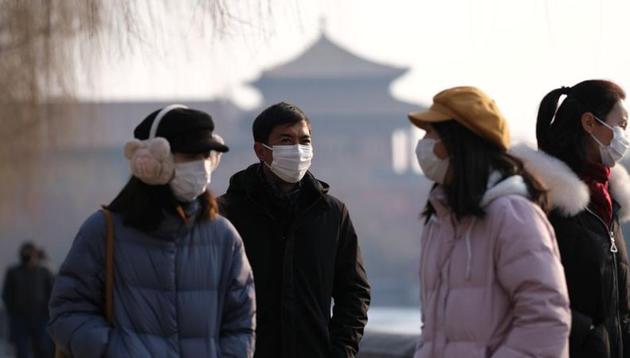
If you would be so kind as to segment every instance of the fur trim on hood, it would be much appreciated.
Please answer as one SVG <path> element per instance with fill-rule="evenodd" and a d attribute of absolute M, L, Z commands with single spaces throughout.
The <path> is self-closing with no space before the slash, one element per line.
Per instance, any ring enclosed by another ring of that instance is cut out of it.
<path fill-rule="evenodd" d="M 612 169 L 612 170 L 609 182 L 611 196 L 622 206 L 618 214 L 621 222 L 630 221 L 630 176 L 624 167 L 620 164 L 616 164 Z"/>
<path fill-rule="evenodd" d="M 501 178 L 498 172 L 494 172 L 489 178 L 488 189 L 481 200 L 480 205 L 484 207 L 490 204 L 494 200 L 507 195 L 518 195 L 526 197 L 529 197 L 528 189 L 522 177 L 517 175 L 506 178 L 502 181 L 498 182 Z"/>
<path fill-rule="evenodd" d="M 586 209 L 590 201 L 590 194 L 588 186 L 562 161 L 541 151 L 536 150 L 524 144 L 520 144 L 511 148 L 509 153 L 522 160 L 527 171 L 538 178 L 549 191 L 550 199 L 553 207 L 557 209 L 565 216 L 573 216 Z M 618 217 L 622 222 L 630 220 L 630 178 L 626 170 L 620 163 L 612 167 L 609 185 L 611 196 L 622 206 Z"/>

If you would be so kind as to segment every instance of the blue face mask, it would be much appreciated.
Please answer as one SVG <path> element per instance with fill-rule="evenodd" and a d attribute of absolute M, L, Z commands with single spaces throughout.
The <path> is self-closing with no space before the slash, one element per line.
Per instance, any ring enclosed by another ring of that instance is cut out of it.
<path fill-rule="evenodd" d="M 621 127 L 617 126 L 612 127 L 594 115 L 594 118 L 604 126 L 611 130 L 613 134 L 613 137 L 609 145 L 605 145 L 598 140 L 592 133 L 591 136 L 599 145 L 599 147 L 602 164 L 611 167 L 616 163 L 623 158 L 630 144 L 630 143 L 625 132 Z"/>

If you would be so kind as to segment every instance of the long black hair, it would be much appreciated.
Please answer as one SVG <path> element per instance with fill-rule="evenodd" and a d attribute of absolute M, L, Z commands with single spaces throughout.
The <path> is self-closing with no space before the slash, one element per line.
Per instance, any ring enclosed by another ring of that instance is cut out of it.
<path fill-rule="evenodd" d="M 170 189 L 169 185 L 148 185 L 132 175 L 131 178 L 112 202 L 106 207 L 111 211 L 122 214 L 125 224 L 146 232 L 157 229 L 160 223 L 164 218 L 166 214 L 179 215 L 183 215 L 181 207 Z M 215 218 L 218 212 L 218 207 L 214 195 L 208 190 L 195 200 L 199 200 L 201 207 L 196 218 L 201 219 L 206 218 L 211 220 Z"/>
<path fill-rule="evenodd" d="M 458 219 L 471 215 L 483 218 L 485 212 L 480 203 L 486 191 L 490 174 L 494 171 L 498 171 L 503 179 L 518 174 L 525 180 L 531 200 L 547 212 L 549 208 L 549 202 L 547 193 L 541 183 L 532 175 L 525 170 L 521 160 L 509 154 L 493 143 L 477 135 L 454 120 L 432 124 L 440 137 L 447 150 L 452 172 L 452 180 L 444 185 L 448 205 Z M 429 202 L 423 214 L 427 218 L 434 213 L 434 209 Z"/>
<path fill-rule="evenodd" d="M 625 93 L 621 87 L 611 81 L 601 80 L 588 80 L 579 83 L 571 88 L 563 87 L 551 91 L 541 101 L 537 117 L 536 134 L 539 149 L 563 161 L 576 173 L 581 173 L 586 162 L 586 141 L 589 135 L 582 127 L 581 118 L 583 114 L 589 112 L 603 120 L 617 102 L 625 98 Z M 558 103 L 562 94 L 567 96 L 558 108 Z"/>

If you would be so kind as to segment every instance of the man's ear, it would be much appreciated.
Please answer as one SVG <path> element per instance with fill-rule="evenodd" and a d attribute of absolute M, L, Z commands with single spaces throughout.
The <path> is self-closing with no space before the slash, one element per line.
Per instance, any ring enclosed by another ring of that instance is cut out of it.
<path fill-rule="evenodd" d="M 265 155 L 267 154 L 264 152 L 269 150 L 265 148 L 262 143 L 258 142 L 255 142 L 254 145 L 254 150 L 257 157 L 260 161 L 265 161 Z"/>
<path fill-rule="evenodd" d="M 590 112 L 586 112 L 581 115 L 581 116 L 580 120 L 583 128 L 587 133 L 592 134 L 597 124 L 593 114 Z"/>

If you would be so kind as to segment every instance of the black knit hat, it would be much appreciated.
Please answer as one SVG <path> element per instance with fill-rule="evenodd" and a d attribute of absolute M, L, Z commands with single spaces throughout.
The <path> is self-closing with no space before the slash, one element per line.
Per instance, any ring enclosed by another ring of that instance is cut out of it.
<path fill-rule="evenodd" d="M 214 124 L 211 116 L 205 112 L 193 109 L 179 107 L 172 109 L 165 114 L 159 123 L 155 136 L 164 138 L 169 142 L 172 152 L 191 153 L 199 153 L 208 152 L 212 150 L 220 152 L 227 152 L 229 148 L 212 137 L 214 128 Z M 144 140 L 149 138 L 151 127 L 156 117 L 161 110 L 160 109 L 153 112 L 144 119 L 134 130 L 134 137 L 140 140 Z"/>

